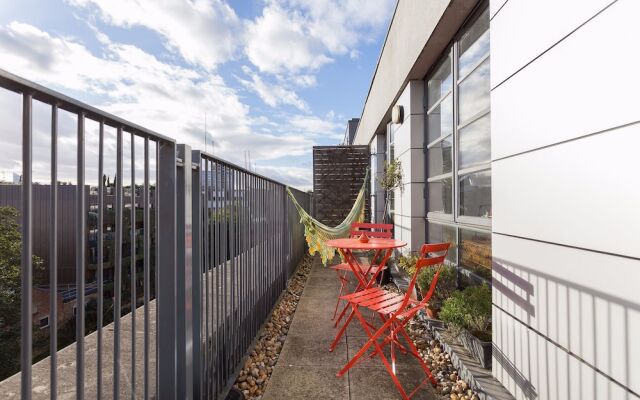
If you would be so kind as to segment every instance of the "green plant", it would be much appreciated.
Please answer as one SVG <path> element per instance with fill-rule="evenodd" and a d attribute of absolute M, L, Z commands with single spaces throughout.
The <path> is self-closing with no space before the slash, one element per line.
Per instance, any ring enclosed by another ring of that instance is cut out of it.
<path fill-rule="evenodd" d="M 20 370 L 20 326 L 21 316 L 20 309 L 22 288 L 21 284 L 22 268 L 21 270 L 22 238 L 18 222 L 19 214 L 17 209 L 10 207 L 0 207 L 0 346 L 3 350 L 0 354 L 0 381 Z M 34 284 L 44 275 L 43 262 L 39 257 L 33 256 L 32 260 Z M 34 344 L 39 337 L 39 333 L 34 328 Z"/>
<path fill-rule="evenodd" d="M 429 303 L 430 308 L 434 310 L 440 310 L 444 301 L 450 297 L 456 290 L 457 283 L 456 268 L 449 266 L 442 266 L 442 268 L 438 279 L 434 293 Z M 417 284 L 420 291 L 424 294 L 428 291 L 434 276 L 440 266 L 430 266 L 422 269 L 417 278 Z"/>
<path fill-rule="evenodd" d="M 383 221 L 388 221 L 387 217 L 389 216 L 388 211 L 391 194 L 396 188 L 400 188 L 402 185 L 402 180 L 403 176 L 401 164 L 399 160 L 395 159 L 389 162 L 385 162 L 383 175 L 377 179 L 380 186 L 385 192 L 385 197 Z"/>
<path fill-rule="evenodd" d="M 456 291 L 449 298 L 444 301 L 439 315 L 442 320 L 447 323 L 451 331 L 455 334 L 459 334 L 462 329 L 465 329 L 475 336 L 483 340 L 491 339 L 491 289 L 485 284 L 475 286 L 471 286 L 462 291 Z"/>
<path fill-rule="evenodd" d="M 410 253 L 407 255 L 400 255 L 397 260 L 398 266 L 402 269 L 411 277 L 414 275 L 416 268 L 416 264 L 420 256 L 416 253 Z"/>

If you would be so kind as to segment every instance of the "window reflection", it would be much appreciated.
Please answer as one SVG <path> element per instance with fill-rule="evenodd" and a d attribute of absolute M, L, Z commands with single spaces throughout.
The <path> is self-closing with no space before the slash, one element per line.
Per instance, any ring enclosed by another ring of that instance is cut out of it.
<path fill-rule="evenodd" d="M 429 221 L 427 229 L 428 243 L 451 243 L 447 256 L 447 260 L 454 264 L 457 262 L 457 237 L 456 232 L 457 228 L 453 226 L 445 225 Z"/>
<path fill-rule="evenodd" d="M 460 203 L 460 214 L 464 216 L 491 218 L 491 171 L 480 171 L 482 172 L 472 173 L 464 176 L 459 179 Z"/>
<path fill-rule="evenodd" d="M 429 149 L 427 154 L 428 164 L 428 175 L 431 177 L 448 173 L 452 171 L 452 136 L 447 137 Z"/>
<path fill-rule="evenodd" d="M 466 229 L 460 229 L 460 265 L 472 271 L 478 275 L 486 279 L 491 279 L 491 234 L 487 232 L 482 232 Z"/>
<path fill-rule="evenodd" d="M 463 169 L 486 162 L 490 162 L 491 154 L 490 115 L 487 114 L 459 131 L 459 154 L 458 159 L 459 165 L 459 169 Z"/>
<path fill-rule="evenodd" d="M 453 97 L 451 93 L 427 116 L 428 122 L 428 144 L 439 138 L 453 132 Z"/>
<path fill-rule="evenodd" d="M 447 214 L 452 214 L 452 180 L 450 177 L 437 181 L 428 183 L 428 210 L 431 212 L 439 212 Z"/>
<path fill-rule="evenodd" d="M 463 123 L 480 112 L 488 109 L 490 105 L 490 66 L 488 58 L 459 85 L 459 123 Z"/>
<path fill-rule="evenodd" d="M 485 55 L 489 53 L 490 44 L 489 35 L 489 12 L 487 8 L 462 36 L 459 42 L 459 47 L 460 55 L 458 65 L 459 77 L 463 77 L 470 72 L 473 68 Z"/>
<path fill-rule="evenodd" d="M 452 89 L 453 80 L 452 76 L 451 61 L 450 55 L 447 55 L 437 68 L 431 79 L 428 82 L 428 108 L 430 108 L 441 98 Z"/>

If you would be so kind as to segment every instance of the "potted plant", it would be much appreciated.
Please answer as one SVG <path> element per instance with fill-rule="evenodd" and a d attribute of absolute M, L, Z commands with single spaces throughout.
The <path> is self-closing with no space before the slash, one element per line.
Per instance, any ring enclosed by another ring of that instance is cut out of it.
<path fill-rule="evenodd" d="M 449 330 L 484 368 L 491 368 L 491 289 L 485 284 L 475 286 L 471 286 L 461 291 L 457 291 L 444 301 L 440 313 L 440 318 L 446 323 Z"/>
<path fill-rule="evenodd" d="M 428 304 L 427 313 L 428 317 L 433 320 L 438 319 L 439 313 L 444 301 L 452 295 L 456 290 L 457 285 L 456 272 L 456 268 L 449 266 L 442 266 L 441 270 L 434 293 Z M 434 267 L 425 268 L 420 272 L 417 278 L 417 285 L 421 294 L 424 295 L 429 289 L 436 272 L 441 267 L 437 266 L 432 266 Z"/>

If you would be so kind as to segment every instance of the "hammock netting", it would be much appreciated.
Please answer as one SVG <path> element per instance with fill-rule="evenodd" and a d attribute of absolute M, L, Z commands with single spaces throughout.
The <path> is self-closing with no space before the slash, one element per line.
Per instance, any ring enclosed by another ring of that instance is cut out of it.
<path fill-rule="evenodd" d="M 317 251 L 320 255 L 324 265 L 334 258 L 336 249 L 326 246 L 325 242 L 332 239 L 343 238 L 349 237 L 352 223 L 364 221 L 366 193 L 366 184 L 369 172 L 368 169 L 363 184 L 353 205 L 349 213 L 343 221 L 338 225 L 334 227 L 330 227 L 316 220 L 302 208 L 287 187 L 287 192 L 301 217 L 300 222 L 305 226 L 305 236 L 309 249 L 310 255 L 314 255 Z"/>

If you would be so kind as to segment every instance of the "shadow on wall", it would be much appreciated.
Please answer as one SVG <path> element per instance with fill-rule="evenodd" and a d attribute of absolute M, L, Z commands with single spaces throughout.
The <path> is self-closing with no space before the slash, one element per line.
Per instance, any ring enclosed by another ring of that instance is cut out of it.
<path fill-rule="evenodd" d="M 640 399 L 636 372 L 640 366 L 640 357 L 635 332 L 640 331 L 640 305 L 607 293 L 563 279 L 505 260 L 494 258 L 492 263 L 494 296 L 494 333 L 493 337 L 494 375 L 497 368 L 508 375 L 507 382 L 499 377 L 504 384 L 520 392 L 518 397 L 532 400 L 538 398 L 582 398 L 617 398 Z"/>

